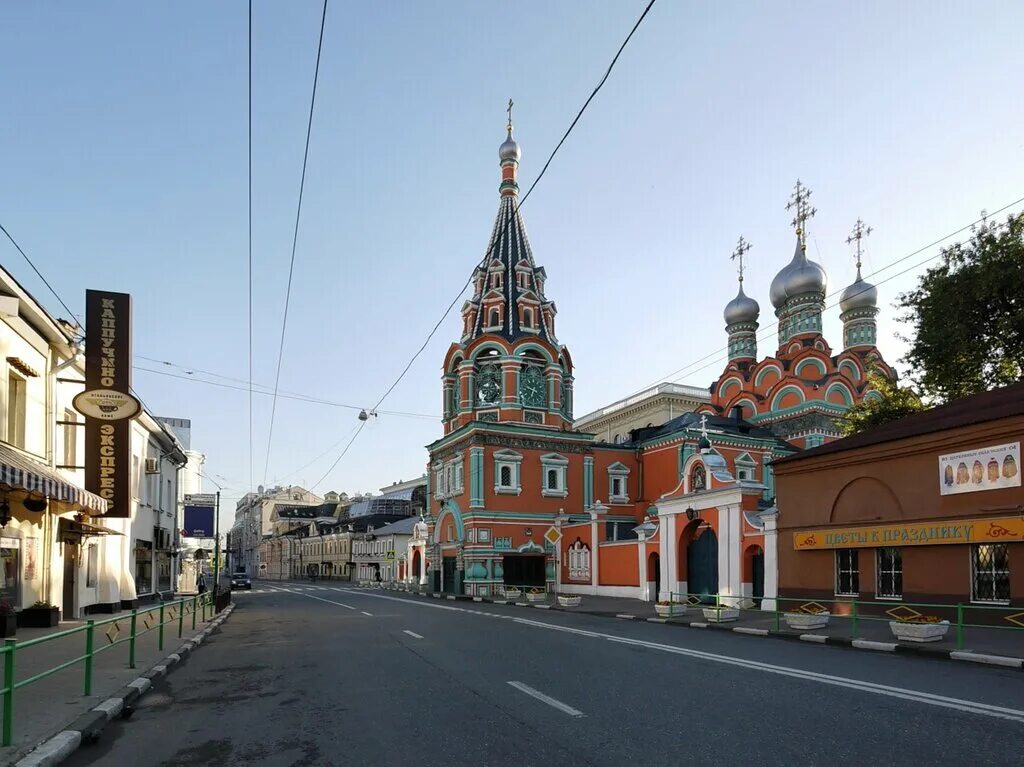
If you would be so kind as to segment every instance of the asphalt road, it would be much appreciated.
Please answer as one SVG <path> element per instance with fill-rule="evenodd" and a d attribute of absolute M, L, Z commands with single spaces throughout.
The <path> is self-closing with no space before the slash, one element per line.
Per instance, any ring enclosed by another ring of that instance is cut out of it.
<path fill-rule="evenodd" d="M 237 593 L 235 614 L 180 667 L 148 693 L 131 720 L 109 726 L 100 743 L 81 749 L 65 764 L 110 766 L 249 765 L 256 767 L 344 765 L 401 767 L 539 765 L 997 765 L 1022 764 L 1024 729 L 1024 675 L 1015 671 L 768 639 L 516 607 L 455 602 L 321 584 L 269 588 L 256 583 L 256 593 Z"/>

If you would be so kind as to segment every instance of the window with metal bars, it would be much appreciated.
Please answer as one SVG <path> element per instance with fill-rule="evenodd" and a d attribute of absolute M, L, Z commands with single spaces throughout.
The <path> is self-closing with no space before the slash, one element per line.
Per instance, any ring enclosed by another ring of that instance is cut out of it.
<path fill-rule="evenodd" d="M 876 548 L 876 594 L 877 598 L 896 599 L 902 599 L 902 552 L 900 548 L 890 547 Z"/>
<path fill-rule="evenodd" d="M 836 595 L 859 596 L 859 553 L 857 549 L 840 549 L 835 552 L 836 586 Z"/>
<path fill-rule="evenodd" d="M 1007 544 L 976 544 L 971 547 L 972 582 L 972 600 L 979 602 L 992 602 L 1007 603 L 1010 599 L 1010 574 Z"/>

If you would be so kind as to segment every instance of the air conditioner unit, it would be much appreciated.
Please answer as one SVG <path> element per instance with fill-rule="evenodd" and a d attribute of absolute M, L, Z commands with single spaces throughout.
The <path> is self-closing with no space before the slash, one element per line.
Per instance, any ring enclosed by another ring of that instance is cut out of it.
<path fill-rule="evenodd" d="M 157 458 L 150 458 L 148 456 L 145 460 L 145 474 L 156 474 L 160 473 L 159 462 Z"/>

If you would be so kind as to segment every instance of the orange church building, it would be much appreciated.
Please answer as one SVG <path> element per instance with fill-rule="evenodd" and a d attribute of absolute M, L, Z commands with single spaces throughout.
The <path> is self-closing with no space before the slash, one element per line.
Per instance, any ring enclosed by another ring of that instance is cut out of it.
<path fill-rule="evenodd" d="M 462 307 L 462 337 L 448 349 L 443 365 L 443 436 L 429 446 L 429 502 L 422 543 L 411 549 L 410 576 L 432 590 L 494 598 L 512 587 L 653 599 L 722 593 L 772 602 L 777 592 L 773 459 L 795 453 L 799 447 L 833 437 L 834 425 L 826 420 L 866 394 L 864 375 L 868 362 L 881 361 L 873 347 L 874 308 L 867 306 L 865 282 L 856 287 L 857 306 L 844 307 L 851 331 L 846 350 L 834 357 L 819 333 L 825 286 L 823 269 L 806 259 L 800 232 L 797 254 L 772 285 L 772 295 L 780 321 L 780 350 L 775 357 L 756 363 L 757 304 L 742 293 L 725 309 L 731 359 L 702 414 L 689 412 L 658 425 L 633 430 L 626 441 L 610 444 L 573 429 L 573 367 L 571 353 L 556 337 L 556 306 L 547 296 L 547 272 L 536 263 L 518 206 L 517 171 L 521 154 L 509 123 L 507 140 L 499 148 L 501 171 L 499 210 L 486 253 L 472 275 L 473 296 Z"/>

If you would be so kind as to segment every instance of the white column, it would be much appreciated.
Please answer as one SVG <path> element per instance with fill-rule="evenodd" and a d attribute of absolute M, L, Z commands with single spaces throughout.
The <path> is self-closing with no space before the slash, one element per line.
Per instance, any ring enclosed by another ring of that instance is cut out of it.
<path fill-rule="evenodd" d="M 591 530 L 591 579 L 592 593 L 596 594 L 599 583 L 599 546 L 600 540 L 598 534 L 598 522 L 596 514 L 592 513 Z"/>
<path fill-rule="evenodd" d="M 721 506 L 717 508 L 719 537 L 718 542 L 718 593 L 723 594 L 739 594 L 738 583 L 732 579 L 732 561 L 735 556 L 734 550 L 737 545 L 732 525 L 731 506 Z"/>
<path fill-rule="evenodd" d="M 640 592 L 640 599 L 643 601 L 650 601 L 650 590 L 648 584 L 648 576 L 645 565 L 645 553 L 646 549 L 645 538 L 641 533 L 637 546 L 638 554 L 638 580 Z"/>
<path fill-rule="evenodd" d="M 659 544 L 660 570 L 660 592 L 658 596 L 658 600 L 669 600 L 671 591 L 678 591 L 678 586 L 675 575 L 677 567 L 677 545 L 676 514 L 667 514 L 661 517 L 661 528 Z"/>
<path fill-rule="evenodd" d="M 778 533 L 777 528 L 778 512 L 769 516 L 765 516 L 764 551 L 764 597 L 761 604 L 762 609 L 774 611 L 776 607 L 776 599 L 778 595 Z"/>

